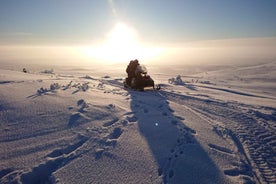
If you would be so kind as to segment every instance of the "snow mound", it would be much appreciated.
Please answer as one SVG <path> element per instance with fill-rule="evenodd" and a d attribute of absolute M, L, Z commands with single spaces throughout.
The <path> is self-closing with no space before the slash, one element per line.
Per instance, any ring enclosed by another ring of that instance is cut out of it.
<path fill-rule="evenodd" d="M 168 79 L 168 83 L 175 85 L 185 85 L 185 84 L 182 79 L 180 75 L 176 75 L 178 76 Z"/>

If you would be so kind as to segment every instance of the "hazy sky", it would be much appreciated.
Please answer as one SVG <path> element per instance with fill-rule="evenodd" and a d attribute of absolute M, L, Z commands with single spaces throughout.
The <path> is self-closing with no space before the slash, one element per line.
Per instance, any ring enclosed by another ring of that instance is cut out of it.
<path fill-rule="evenodd" d="M 276 0 L 73 0 L 0 0 L 0 59 L 10 60 L 16 58 L 21 58 L 25 55 L 32 56 L 37 60 L 43 56 L 49 58 L 54 55 L 60 60 L 66 55 L 72 59 L 83 57 L 89 60 L 125 61 L 132 57 L 136 58 L 149 59 L 161 53 L 164 60 L 167 53 L 163 52 L 165 47 L 167 52 L 170 48 L 195 41 L 214 40 L 258 38 L 253 42 L 256 46 L 265 43 L 262 55 L 266 55 L 269 47 L 270 53 L 274 53 L 276 36 Z M 168 55 L 175 57 L 179 60 L 187 59 L 189 54 L 197 55 L 201 52 L 201 57 L 206 57 L 211 51 L 205 48 L 196 49 L 188 47 L 188 49 L 176 48 L 171 49 Z M 29 48 L 7 48 L 7 45 L 37 45 L 42 46 L 35 49 Z M 213 52 L 223 55 L 221 50 L 219 51 L 212 46 Z M 259 38 L 271 38 L 273 39 L 258 42 Z M 63 50 L 59 47 L 48 47 L 53 46 L 70 46 Z M 218 42 L 228 45 L 235 42 Z M 90 45 L 89 47 L 75 48 L 82 45 Z M 239 45 L 246 42 L 238 40 Z M 236 48 L 232 55 L 237 55 Z M 221 46 L 214 44 L 217 48 Z M 202 42 L 205 44 L 210 42 Z M 143 46 L 150 45 L 150 47 Z"/>
<path fill-rule="evenodd" d="M 96 41 L 105 35 L 114 25 L 117 21 L 121 21 L 134 28 L 138 31 L 139 35 L 145 42 L 158 43 L 171 43 L 198 40 L 206 40 L 230 38 L 255 37 L 276 37 L 276 0 L 166 0 L 65 0 L 0 0 L 0 43 L 67 43 L 71 44 L 82 43 L 87 43 Z"/>

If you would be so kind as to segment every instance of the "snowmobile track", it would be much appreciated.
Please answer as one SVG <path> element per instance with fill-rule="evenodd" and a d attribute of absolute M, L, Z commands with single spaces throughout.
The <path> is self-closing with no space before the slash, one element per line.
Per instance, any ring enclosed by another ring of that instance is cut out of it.
<path fill-rule="evenodd" d="M 252 112 L 252 109 L 256 109 L 256 107 L 248 105 L 238 103 L 228 102 L 227 103 L 214 100 L 206 100 L 198 98 L 162 91 L 162 93 L 167 99 L 188 107 L 212 120 L 223 122 L 226 127 L 230 130 L 229 133 L 238 148 L 239 152 L 246 155 L 244 155 L 250 167 L 247 169 L 250 169 L 256 181 L 260 183 L 276 183 L 276 146 L 275 142 L 276 138 L 275 131 L 275 120 L 269 115 L 258 116 Z M 262 109 L 269 108 L 275 113 L 276 109 L 268 107 L 257 107 Z M 251 164 L 249 160 L 253 160 Z"/>

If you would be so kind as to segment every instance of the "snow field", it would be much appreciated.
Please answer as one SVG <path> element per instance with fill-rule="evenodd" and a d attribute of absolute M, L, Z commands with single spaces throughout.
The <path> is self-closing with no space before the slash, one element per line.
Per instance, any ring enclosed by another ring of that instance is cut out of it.
<path fill-rule="evenodd" d="M 126 183 L 276 183 L 275 170 L 276 166 L 275 157 L 276 142 L 275 129 L 276 105 L 275 88 L 273 78 L 275 71 L 275 62 L 270 63 L 236 68 L 219 68 L 187 75 L 179 73 L 176 75 L 172 69 L 165 73 L 153 67 L 152 78 L 163 87 L 161 91 L 149 91 L 141 92 L 124 89 L 122 84 L 124 76 L 121 71 L 108 75 L 92 74 L 86 71 L 76 70 L 41 72 L 35 72 L 25 73 L 1 68 L 0 83 L 0 148 L 0 183 Z"/>

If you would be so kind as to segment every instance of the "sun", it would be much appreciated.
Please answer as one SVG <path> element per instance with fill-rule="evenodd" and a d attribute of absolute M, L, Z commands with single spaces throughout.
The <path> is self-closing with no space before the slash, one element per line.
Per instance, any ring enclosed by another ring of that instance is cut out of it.
<path fill-rule="evenodd" d="M 117 23 L 113 29 L 108 33 L 107 38 L 107 46 L 113 49 L 125 50 L 125 49 L 129 48 L 129 46 L 133 47 L 133 46 L 138 44 L 138 36 L 135 30 L 132 28 L 123 23 Z"/>
<path fill-rule="evenodd" d="M 103 42 L 95 46 L 86 47 L 82 49 L 82 53 L 87 57 L 101 61 L 112 63 L 126 62 L 134 58 L 144 59 L 148 59 L 154 56 L 161 51 L 159 50 L 161 49 L 147 47 L 142 44 L 137 31 L 133 27 L 121 22 L 117 22 L 111 30 L 107 33 Z"/>
<path fill-rule="evenodd" d="M 113 63 L 128 60 L 138 54 L 140 47 L 141 47 L 138 39 L 138 35 L 136 31 L 132 28 L 124 23 L 120 22 L 116 23 L 114 27 L 107 33 L 103 43 L 98 45 L 90 50 L 90 54 L 91 56 L 104 61 L 108 61 L 109 63 Z"/>
<path fill-rule="evenodd" d="M 122 60 L 128 58 L 129 58 L 134 55 L 136 55 L 140 47 L 140 45 L 137 32 L 132 28 L 123 23 L 117 23 L 114 27 L 108 34 L 106 40 L 104 44 L 104 50 L 106 50 L 110 56 L 108 59 L 118 60 Z"/>

